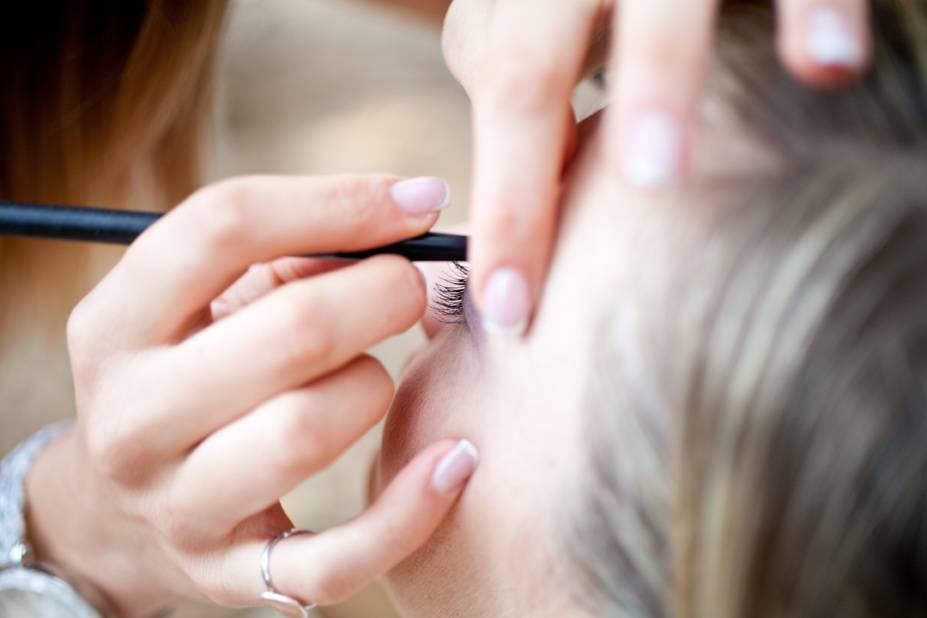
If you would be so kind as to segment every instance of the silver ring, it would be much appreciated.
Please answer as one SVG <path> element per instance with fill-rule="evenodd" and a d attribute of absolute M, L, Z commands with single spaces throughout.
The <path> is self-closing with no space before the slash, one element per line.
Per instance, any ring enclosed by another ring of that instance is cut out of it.
<path fill-rule="evenodd" d="M 265 546 L 260 559 L 260 566 L 261 576 L 266 589 L 259 597 L 265 604 L 276 610 L 285 616 L 295 618 L 310 618 L 310 610 L 314 608 L 315 604 L 304 605 L 292 597 L 280 593 L 273 584 L 270 571 L 270 563 L 272 551 L 278 542 L 293 536 L 313 533 L 307 530 L 292 529 L 280 533 L 271 539 Z"/>

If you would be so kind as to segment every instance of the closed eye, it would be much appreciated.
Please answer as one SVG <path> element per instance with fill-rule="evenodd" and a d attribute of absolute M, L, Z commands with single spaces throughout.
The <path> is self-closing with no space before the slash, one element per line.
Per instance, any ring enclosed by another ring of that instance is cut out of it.
<path fill-rule="evenodd" d="M 465 313 L 464 309 L 470 270 L 468 266 L 454 261 L 440 278 L 434 286 L 434 292 L 431 302 L 430 311 L 437 321 L 450 324 L 465 323 Z"/>

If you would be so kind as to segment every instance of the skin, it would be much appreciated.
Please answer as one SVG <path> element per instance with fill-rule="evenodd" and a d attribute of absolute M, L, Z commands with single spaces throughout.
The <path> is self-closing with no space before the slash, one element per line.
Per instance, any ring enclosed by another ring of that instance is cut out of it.
<path fill-rule="evenodd" d="M 279 259 L 282 255 L 355 250 L 420 234 L 434 223 L 434 214 L 408 216 L 388 196 L 397 179 L 383 177 L 237 179 L 198 192 L 138 241 L 114 270 L 74 312 L 68 331 L 79 417 L 75 430 L 43 452 L 29 477 L 30 529 L 39 558 L 96 586 L 122 616 L 145 616 L 179 597 L 206 598 L 222 605 L 249 606 L 264 588 L 254 568 L 268 539 L 291 526 L 278 500 L 297 484 L 332 461 L 384 415 L 394 387 L 379 364 L 362 350 L 414 324 L 425 310 L 425 290 L 415 270 L 403 259 L 377 258 L 344 269 L 310 260 Z M 589 279 L 577 264 L 604 264 L 589 248 L 620 244 L 614 234 L 616 219 L 600 207 L 599 217 L 577 216 L 559 233 L 565 257 L 558 259 L 546 289 L 542 285 L 555 241 L 556 206 L 561 202 L 561 173 L 575 143 L 576 126 L 568 107 L 592 34 L 610 22 L 608 2 L 591 0 L 531 2 L 530 18 L 518 0 L 456 0 L 446 22 L 444 50 L 453 71 L 472 98 L 476 131 L 472 261 L 474 314 L 483 313 L 480 342 L 444 353 L 486 388 L 474 389 L 459 381 L 454 405 L 445 406 L 446 425 L 423 421 L 424 403 L 443 397 L 429 372 L 459 368 L 426 352 L 413 361 L 384 445 L 377 502 L 353 522 L 311 537 L 289 539 L 274 554 L 276 583 L 283 592 L 324 606 L 345 597 L 401 562 L 390 580 L 398 603 L 409 615 L 554 615 L 571 609 L 563 586 L 550 585 L 549 560 L 522 560 L 525 542 L 551 538 L 550 511 L 577 458 L 578 414 L 550 415 L 559 410 L 575 410 L 582 391 L 582 369 L 589 344 L 580 333 L 564 334 L 563 324 L 587 324 L 596 291 L 578 283 Z M 614 11 L 613 90 L 620 93 L 604 126 L 595 161 L 566 185 L 625 198 L 628 206 L 647 200 L 621 191 L 618 162 L 627 154 L 629 129 L 640 109 L 660 109 L 671 119 L 680 140 L 673 180 L 691 166 L 692 106 L 699 89 L 716 3 L 624 2 Z M 862 0 L 829 0 L 864 51 L 853 64 L 817 66 L 805 50 L 810 0 L 780 0 L 784 24 L 780 44 L 787 65 L 801 77 L 837 85 L 862 66 L 868 49 Z M 487 329 L 486 283 L 498 268 L 510 266 L 526 283 L 524 312 L 531 313 L 542 292 L 547 301 L 532 323 L 530 342 L 496 338 Z M 457 501 L 466 476 L 449 491 L 438 490 L 433 479 L 440 462 L 463 436 L 478 444 L 486 469 L 433 542 L 417 553 Z M 468 559 L 442 567 L 443 549 Z M 460 332 L 435 338 L 460 348 Z M 604 203 L 567 195 L 564 204 Z M 358 302 L 359 291 L 385 301 Z M 458 581 L 471 574 L 464 598 Z M 239 482 L 262 471 L 259 483 Z M 531 384 L 531 390 L 511 390 L 511 384 Z M 525 444 L 515 449 L 510 436 L 520 436 Z M 645 209 L 627 222 L 647 220 Z"/>
<path fill-rule="evenodd" d="M 406 216 L 388 196 L 394 177 L 337 177 L 333 178 L 246 178 L 210 187 L 175 209 L 130 249 L 121 263 L 75 311 L 69 331 L 78 406 L 76 430 L 42 452 L 28 478 L 30 533 L 39 559 L 95 587 L 122 616 L 143 616 L 179 598 L 207 599 L 225 606 L 254 606 L 263 588 L 255 565 L 268 539 L 291 526 L 278 498 L 336 457 L 385 414 L 394 390 L 382 367 L 361 352 L 374 341 L 405 329 L 424 316 L 426 291 L 418 271 L 401 258 L 381 257 L 340 268 L 313 260 L 286 258 L 261 262 L 278 253 L 350 250 L 420 233 L 434 222 L 435 214 Z M 386 571 L 394 599 L 405 616 L 543 616 L 582 615 L 570 599 L 557 543 L 563 497 L 581 472 L 581 412 L 598 332 L 592 326 L 619 293 L 625 307 L 638 307 L 642 283 L 679 255 L 664 222 L 680 220 L 678 208 L 624 190 L 608 171 L 600 139 L 582 147 L 564 202 L 564 220 L 546 299 L 529 338 L 496 338 L 483 331 L 477 311 L 468 306 L 468 325 L 445 325 L 427 317 L 422 321 L 432 342 L 411 359 L 393 401 L 374 484 L 373 504 L 354 520 L 314 536 L 289 538 L 275 549 L 272 567 L 278 587 L 285 593 L 324 605 L 336 603 Z M 476 472 L 449 491 L 437 491 L 433 481 L 438 462 L 466 436 L 481 453 Z M 277 228 L 267 235 L 246 234 L 257 222 Z M 198 268 L 204 251 L 217 258 Z M 228 217 L 211 215 L 217 209 L 234 209 Z M 640 254 L 649 254 L 647 269 L 640 268 Z M 338 205 L 318 210 L 337 195 Z"/>
<path fill-rule="evenodd" d="M 604 344 L 598 327 L 605 310 L 614 316 L 661 315 L 666 306 L 659 286 L 679 259 L 677 238 L 683 229 L 690 234 L 694 217 L 680 217 L 677 199 L 658 200 L 626 190 L 611 174 L 599 133 L 582 147 L 579 159 L 569 175 L 563 207 L 564 220 L 542 306 L 530 333 L 524 338 L 495 338 L 483 331 L 476 311 L 468 311 L 466 323 L 449 325 L 427 318 L 428 344 L 415 354 L 405 369 L 387 421 L 371 494 L 393 479 L 422 446 L 447 433 L 469 436 L 481 451 L 481 464 L 456 507 L 424 546 L 390 572 L 385 581 L 403 617 L 552 616 L 584 616 L 568 593 L 571 574 L 558 569 L 566 566 L 558 542 L 563 538 L 564 496 L 571 495 L 584 465 L 583 405 L 588 394 L 588 378 L 595 369 L 593 350 Z M 637 349 L 635 336 L 624 338 L 625 349 Z M 441 268 L 431 268 L 429 280 L 441 278 Z M 629 363 L 647 355 L 633 352 L 624 360 Z"/>
<path fill-rule="evenodd" d="M 657 191 L 677 183 L 691 171 L 695 127 L 695 105 L 699 98 L 720 0 L 629 0 L 615 3 L 610 0 L 454 0 L 445 23 L 444 50 L 450 68 L 470 96 L 473 107 L 475 163 L 472 196 L 472 285 L 475 303 L 488 321 L 502 325 L 505 332 L 523 332 L 542 291 L 554 241 L 562 171 L 571 154 L 576 128 L 570 105 L 573 89 L 582 74 L 592 39 L 609 39 L 608 28 L 614 33 L 609 61 L 610 107 L 604 126 L 605 161 L 613 174 L 631 187 Z M 867 3 L 863 0 L 780 0 L 776 3 L 781 23 L 778 44 L 783 62 L 795 76 L 817 86 L 837 86 L 851 79 L 868 62 Z M 503 294 L 491 293 L 493 274 L 511 268 L 523 282 Z M 653 126 L 656 118 L 658 136 L 642 139 L 642 127 Z M 655 147 L 663 162 L 655 170 L 652 158 Z M 834 40 L 835 24 L 841 35 L 839 45 Z"/>
<path fill-rule="evenodd" d="M 75 429 L 43 451 L 28 477 L 30 535 L 38 559 L 97 589 L 119 616 L 148 616 L 179 598 L 207 599 L 224 606 L 253 606 L 264 589 L 257 566 L 267 540 L 292 526 L 278 499 L 341 454 L 385 414 L 394 391 L 386 370 L 363 350 L 416 324 L 426 307 L 423 277 L 406 259 L 384 255 L 351 265 L 277 256 L 352 250 L 381 245 L 425 232 L 438 216 L 422 209 L 446 204 L 446 184 L 417 181 L 397 199 L 398 178 L 385 176 L 239 178 L 202 189 L 148 230 L 71 316 L 68 332 L 78 414 Z M 331 604 L 344 599 L 408 555 L 427 538 L 458 497 L 467 474 L 459 474 L 452 485 L 435 483 L 438 464 L 458 443 L 449 435 L 426 446 L 395 478 L 376 503 L 352 521 L 319 534 L 292 538 L 274 551 L 272 568 L 277 589 L 308 602 Z"/>

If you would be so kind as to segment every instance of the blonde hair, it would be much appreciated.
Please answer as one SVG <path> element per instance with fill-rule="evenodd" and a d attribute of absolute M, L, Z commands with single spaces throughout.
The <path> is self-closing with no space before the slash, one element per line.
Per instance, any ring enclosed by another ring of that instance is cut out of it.
<path fill-rule="evenodd" d="M 48 4 L 19 3 L 4 12 L 8 26 L 0 43 L 0 63 L 5 93 L 0 102 L 0 199 L 142 209 L 162 209 L 179 201 L 199 184 L 203 132 L 212 96 L 213 59 L 227 4 L 225 0 L 129 0 L 105 2 L 86 0 Z M 89 283 L 80 275 L 89 267 L 90 248 L 62 243 L 1 239 L 0 244 L 0 293 L 5 299 L 0 311 L 0 334 L 6 339 L 11 332 L 37 329 L 59 339 L 68 311 Z M 37 306 L 48 320 L 32 321 Z"/>
<path fill-rule="evenodd" d="M 588 469 L 567 516 L 569 533 L 564 537 L 577 583 L 577 596 L 596 616 L 723 618 L 924 616 L 927 612 L 927 181 L 927 9 L 923 1 L 873 2 L 875 66 L 860 83 L 843 91 L 817 92 L 799 86 L 778 67 L 773 40 L 773 17 L 766 3 L 738 2 L 727 8 L 721 23 L 718 64 L 711 88 L 742 133 L 773 155 L 774 164 L 702 188 L 703 198 L 730 204 L 680 269 L 668 322 L 659 325 L 647 375 L 628 376 L 618 346 L 596 350 L 608 371 L 593 378 L 587 429 L 592 446 Z"/>

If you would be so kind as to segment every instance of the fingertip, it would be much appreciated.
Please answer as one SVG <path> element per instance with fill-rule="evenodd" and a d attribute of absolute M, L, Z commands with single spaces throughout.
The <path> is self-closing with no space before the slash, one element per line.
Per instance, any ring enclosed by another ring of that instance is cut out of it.
<path fill-rule="evenodd" d="M 785 4 L 785 25 L 779 36 L 778 45 L 780 56 L 787 69 L 800 80 L 819 87 L 838 87 L 851 82 L 862 72 L 868 63 L 871 54 L 869 36 L 865 29 L 865 14 L 850 7 L 827 2 Z"/>
<path fill-rule="evenodd" d="M 617 146 L 617 164 L 620 175 L 628 186 L 639 190 L 654 191 L 668 188 L 678 183 L 683 178 L 687 144 L 685 125 L 682 115 L 661 104 L 651 103 L 634 107 L 619 119 L 619 126 L 613 132 Z"/>
<path fill-rule="evenodd" d="M 509 254 L 513 253 L 520 259 L 518 264 L 502 262 L 495 256 L 492 262 L 474 251 L 467 286 L 468 294 L 482 330 L 491 335 L 500 335 L 517 338 L 523 336 L 528 330 L 537 302 L 537 296 L 534 291 L 542 286 L 541 273 L 532 278 L 527 274 L 534 271 L 531 264 L 544 264 L 546 257 L 539 254 L 539 246 L 533 246 L 519 253 L 515 241 L 507 244 Z"/>
<path fill-rule="evenodd" d="M 390 194 L 394 202 L 408 215 L 417 216 L 431 215 L 436 219 L 437 215 L 432 214 L 442 211 L 450 206 L 452 198 L 450 186 L 446 180 L 438 177 L 419 177 L 396 181 L 390 188 Z"/>
<path fill-rule="evenodd" d="M 420 510 L 419 515 L 427 519 L 429 511 L 436 522 L 441 518 L 473 476 L 479 464 L 479 452 L 474 443 L 466 439 L 445 439 L 426 447 L 405 464 L 388 483 L 378 497 L 377 504 L 390 504 L 401 494 L 403 502 L 408 501 L 410 493 L 418 493 L 420 504 L 428 506 Z"/>
<path fill-rule="evenodd" d="M 423 311 L 427 303 L 427 281 L 422 270 L 417 264 L 402 256 L 390 254 L 381 254 L 370 257 L 364 260 L 376 268 L 381 269 L 381 278 L 393 284 L 387 287 L 394 292 L 412 293 L 416 299 L 416 308 Z"/>
<path fill-rule="evenodd" d="M 453 448 L 442 456 L 435 467 L 431 477 L 432 488 L 440 494 L 454 494 L 461 490 L 475 471 L 479 463 L 479 453 L 474 444 L 468 440 L 462 439 L 457 442 Z"/>
<path fill-rule="evenodd" d="M 527 279 L 521 270 L 513 267 L 503 266 L 490 273 L 483 288 L 481 314 L 483 330 L 489 334 L 516 337 L 523 335 L 526 331 L 533 308 L 531 290 Z"/>

